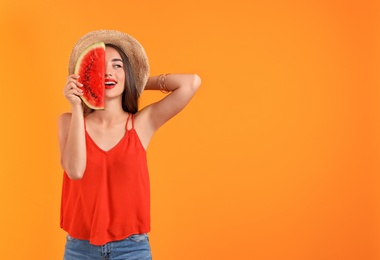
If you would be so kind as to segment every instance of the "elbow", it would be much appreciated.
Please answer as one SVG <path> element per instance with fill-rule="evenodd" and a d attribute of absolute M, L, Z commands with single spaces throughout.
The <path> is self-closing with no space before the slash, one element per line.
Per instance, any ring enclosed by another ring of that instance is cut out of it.
<path fill-rule="evenodd" d="M 192 77 L 192 82 L 191 87 L 195 93 L 198 90 L 201 84 L 201 79 L 199 75 L 195 74 L 193 74 Z"/>
<path fill-rule="evenodd" d="M 83 178 L 84 172 L 80 171 L 65 171 L 68 177 L 72 180 L 81 180 Z"/>
<path fill-rule="evenodd" d="M 62 154 L 61 159 L 61 166 L 67 175 L 71 180 L 79 180 L 83 178 L 85 172 L 86 166 L 86 153 L 77 153 L 75 156 L 71 153 L 66 152 Z"/>
<path fill-rule="evenodd" d="M 62 163 L 62 167 L 67 175 L 71 180 L 78 180 L 82 179 L 84 175 L 85 167 L 81 167 L 66 165 Z"/>

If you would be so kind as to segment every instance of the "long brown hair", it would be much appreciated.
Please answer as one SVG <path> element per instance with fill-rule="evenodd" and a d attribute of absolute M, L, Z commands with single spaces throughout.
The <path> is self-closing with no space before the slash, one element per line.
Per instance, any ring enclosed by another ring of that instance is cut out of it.
<path fill-rule="evenodd" d="M 125 79 L 124 90 L 122 94 L 122 107 L 124 111 L 129 113 L 134 114 L 138 112 L 138 104 L 139 94 L 136 88 L 134 77 L 130 63 L 129 59 L 126 55 L 118 46 L 111 44 L 106 44 L 106 47 L 111 47 L 117 50 L 121 57 L 123 62 L 123 68 L 125 75 Z M 93 112 L 94 110 L 90 108 L 82 101 L 84 116 L 86 116 Z"/>

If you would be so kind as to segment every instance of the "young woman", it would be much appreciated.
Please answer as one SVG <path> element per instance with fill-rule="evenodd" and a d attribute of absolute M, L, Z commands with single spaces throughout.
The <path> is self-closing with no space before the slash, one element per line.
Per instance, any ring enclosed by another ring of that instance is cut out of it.
<path fill-rule="evenodd" d="M 71 105 L 71 113 L 66 113 L 60 116 L 58 125 L 61 162 L 64 172 L 61 211 L 61 226 L 68 234 L 65 248 L 64 259 L 68 260 L 85 259 L 136 259 L 140 260 L 151 259 L 151 252 L 147 234 L 150 230 L 150 195 L 149 180 L 146 157 L 146 151 L 153 134 L 166 122 L 182 110 L 188 103 L 199 88 L 201 81 L 197 74 L 168 74 L 149 77 L 149 65 L 144 49 L 133 37 L 119 31 L 101 30 L 88 33 L 80 39 L 74 47 L 69 62 L 69 75 L 64 90 L 64 95 Z M 80 78 L 73 74 L 76 61 L 85 48 L 96 42 L 106 43 L 105 64 L 105 110 L 92 110 L 85 106 L 80 98 L 82 94 Z M 144 89 L 149 90 L 160 90 L 167 94 L 163 99 L 140 110 L 137 106 L 139 96 Z"/>

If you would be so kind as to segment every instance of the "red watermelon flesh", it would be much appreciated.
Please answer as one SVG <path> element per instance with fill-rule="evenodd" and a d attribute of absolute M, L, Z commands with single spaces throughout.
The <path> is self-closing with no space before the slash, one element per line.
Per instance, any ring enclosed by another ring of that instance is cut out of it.
<path fill-rule="evenodd" d="M 105 45 L 102 41 L 94 44 L 90 46 L 80 55 L 76 64 L 75 70 L 75 74 L 80 76 L 79 82 L 83 84 L 82 90 L 84 95 L 80 96 L 85 104 L 89 107 L 96 110 L 100 109 L 104 109 L 105 71 Z"/>

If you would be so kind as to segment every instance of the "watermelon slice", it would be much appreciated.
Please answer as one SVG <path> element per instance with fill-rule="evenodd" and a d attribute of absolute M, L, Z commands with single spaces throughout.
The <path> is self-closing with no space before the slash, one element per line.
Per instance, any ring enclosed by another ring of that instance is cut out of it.
<path fill-rule="evenodd" d="M 74 73 L 80 76 L 79 80 L 83 85 L 82 89 L 84 95 L 80 96 L 85 104 L 89 107 L 96 110 L 104 109 L 105 69 L 105 45 L 103 42 L 99 42 L 92 45 L 85 49 L 85 50 L 79 57 L 76 64 Z"/>

